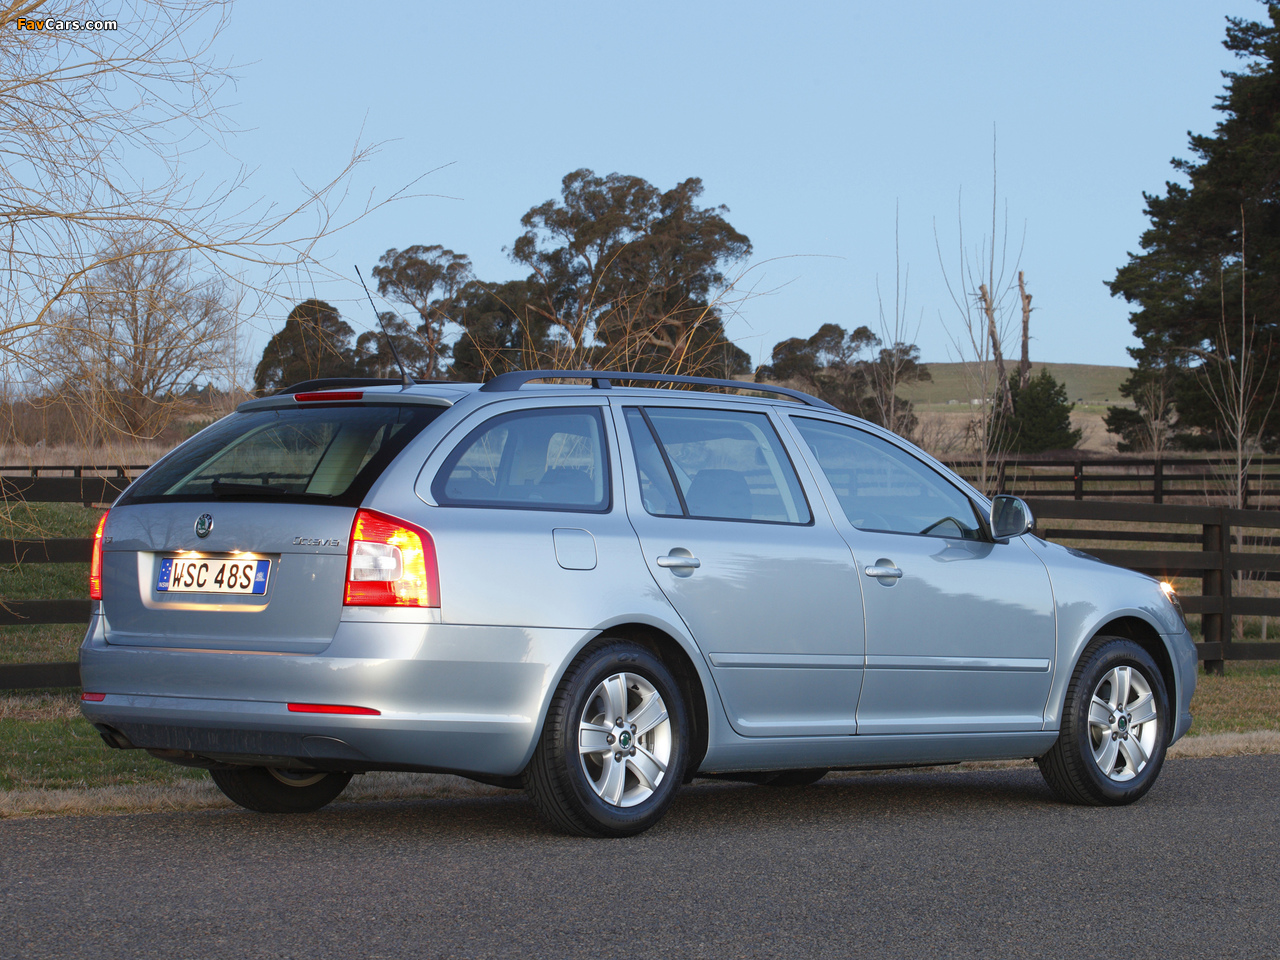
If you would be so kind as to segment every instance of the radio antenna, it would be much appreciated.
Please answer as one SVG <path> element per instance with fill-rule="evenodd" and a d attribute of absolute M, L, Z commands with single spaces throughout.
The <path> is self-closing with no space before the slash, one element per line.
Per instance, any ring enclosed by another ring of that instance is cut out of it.
<path fill-rule="evenodd" d="M 398 353 L 381 315 L 377 310 L 360 271 L 358 265 L 354 265 L 355 270 L 385 337 L 394 358 L 401 372 L 403 387 L 407 388 L 413 386 L 414 382 L 410 377 Z"/>

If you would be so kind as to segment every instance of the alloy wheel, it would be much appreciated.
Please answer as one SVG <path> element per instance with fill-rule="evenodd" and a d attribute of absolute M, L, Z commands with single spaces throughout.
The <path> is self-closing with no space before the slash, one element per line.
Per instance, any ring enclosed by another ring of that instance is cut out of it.
<path fill-rule="evenodd" d="M 607 804 L 626 808 L 642 803 L 652 795 L 667 774 L 673 747 L 671 722 L 665 702 L 655 687 L 641 675 L 623 672 L 612 675 L 600 682 L 587 700 L 579 720 L 578 743 L 580 763 L 589 784 L 597 796 Z"/>

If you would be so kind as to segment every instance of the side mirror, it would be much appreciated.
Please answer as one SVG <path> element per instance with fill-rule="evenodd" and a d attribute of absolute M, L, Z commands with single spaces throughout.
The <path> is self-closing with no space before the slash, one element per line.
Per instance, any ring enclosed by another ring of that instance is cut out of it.
<path fill-rule="evenodd" d="M 990 519 L 990 527 L 993 536 L 997 541 L 1024 535 L 1035 528 L 1035 520 L 1027 504 L 1020 498 L 1007 495 L 999 495 L 993 498 Z"/>

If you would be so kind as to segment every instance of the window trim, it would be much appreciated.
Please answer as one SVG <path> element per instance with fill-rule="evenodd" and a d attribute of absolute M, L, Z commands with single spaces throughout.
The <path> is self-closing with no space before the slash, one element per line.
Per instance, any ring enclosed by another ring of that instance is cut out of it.
<path fill-rule="evenodd" d="M 627 409 L 635 409 L 639 411 L 663 460 L 683 511 L 680 515 L 650 513 L 641 500 L 642 507 L 647 515 L 660 519 L 765 524 L 775 526 L 810 527 L 816 524 L 815 512 L 794 459 L 781 432 L 767 410 L 726 408 L 667 403 L 657 404 L 621 404 L 623 426 L 627 429 L 632 445 L 632 460 L 636 461 L 634 439 L 630 437 L 630 426 L 627 422 L 626 413 Z M 807 521 L 774 520 L 696 515 L 690 513 L 682 490 L 671 461 L 659 434 L 648 415 L 648 408 L 668 410 L 687 410 L 703 412 L 744 413 L 763 416 L 773 432 L 790 468 L 800 493 L 800 497 L 808 513 Z"/>
<path fill-rule="evenodd" d="M 468 509 L 513 510 L 528 512 L 580 513 L 604 516 L 613 510 L 612 464 L 610 454 L 610 436 L 602 405 L 585 405 L 547 406 L 538 405 L 504 410 L 484 419 L 461 438 L 444 457 L 431 480 L 428 489 L 436 505 L 440 507 Z M 601 506 L 542 504 L 528 502 L 457 500 L 445 494 L 446 479 L 469 446 L 468 442 L 479 432 L 491 429 L 499 420 L 529 418 L 550 413 L 560 414 L 585 412 L 594 417 L 600 431 L 602 463 L 601 472 L 604 484 L 604 500 Z"/>

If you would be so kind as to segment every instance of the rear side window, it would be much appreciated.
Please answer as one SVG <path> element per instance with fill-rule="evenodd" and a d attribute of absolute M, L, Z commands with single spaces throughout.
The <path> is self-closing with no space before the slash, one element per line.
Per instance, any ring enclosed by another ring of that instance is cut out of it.
<path fill-rule="evenodd" d="M 437 503 L 542 510 L 606 512 L 611 504 L 603 421 L 599 408 L 570 407 L 518 411 L 491 418 L 470 432 L 448 457 L 431 486 Z"/>
<path fill-rule="evenodd" d="M 647 511 L 655 515 L 797 524 L 808 524 L 812 518 L 793 466 L 766 414 L 746 411 L 659 407 L 628 410 L 626 418 L 641 474 L 643 501 Z"/>
<path fill-rule="evenodd" d="M 416 434 L 442 411 L 439 407 L 361 404 L 357 406 L 310 406 L 300 409 L 272 409 L 233 414 L 183 444 L 130 487 L 123 502 L 152 502 L 215 499 L 272 500 L 357 505 L 380 473 Z"/>

